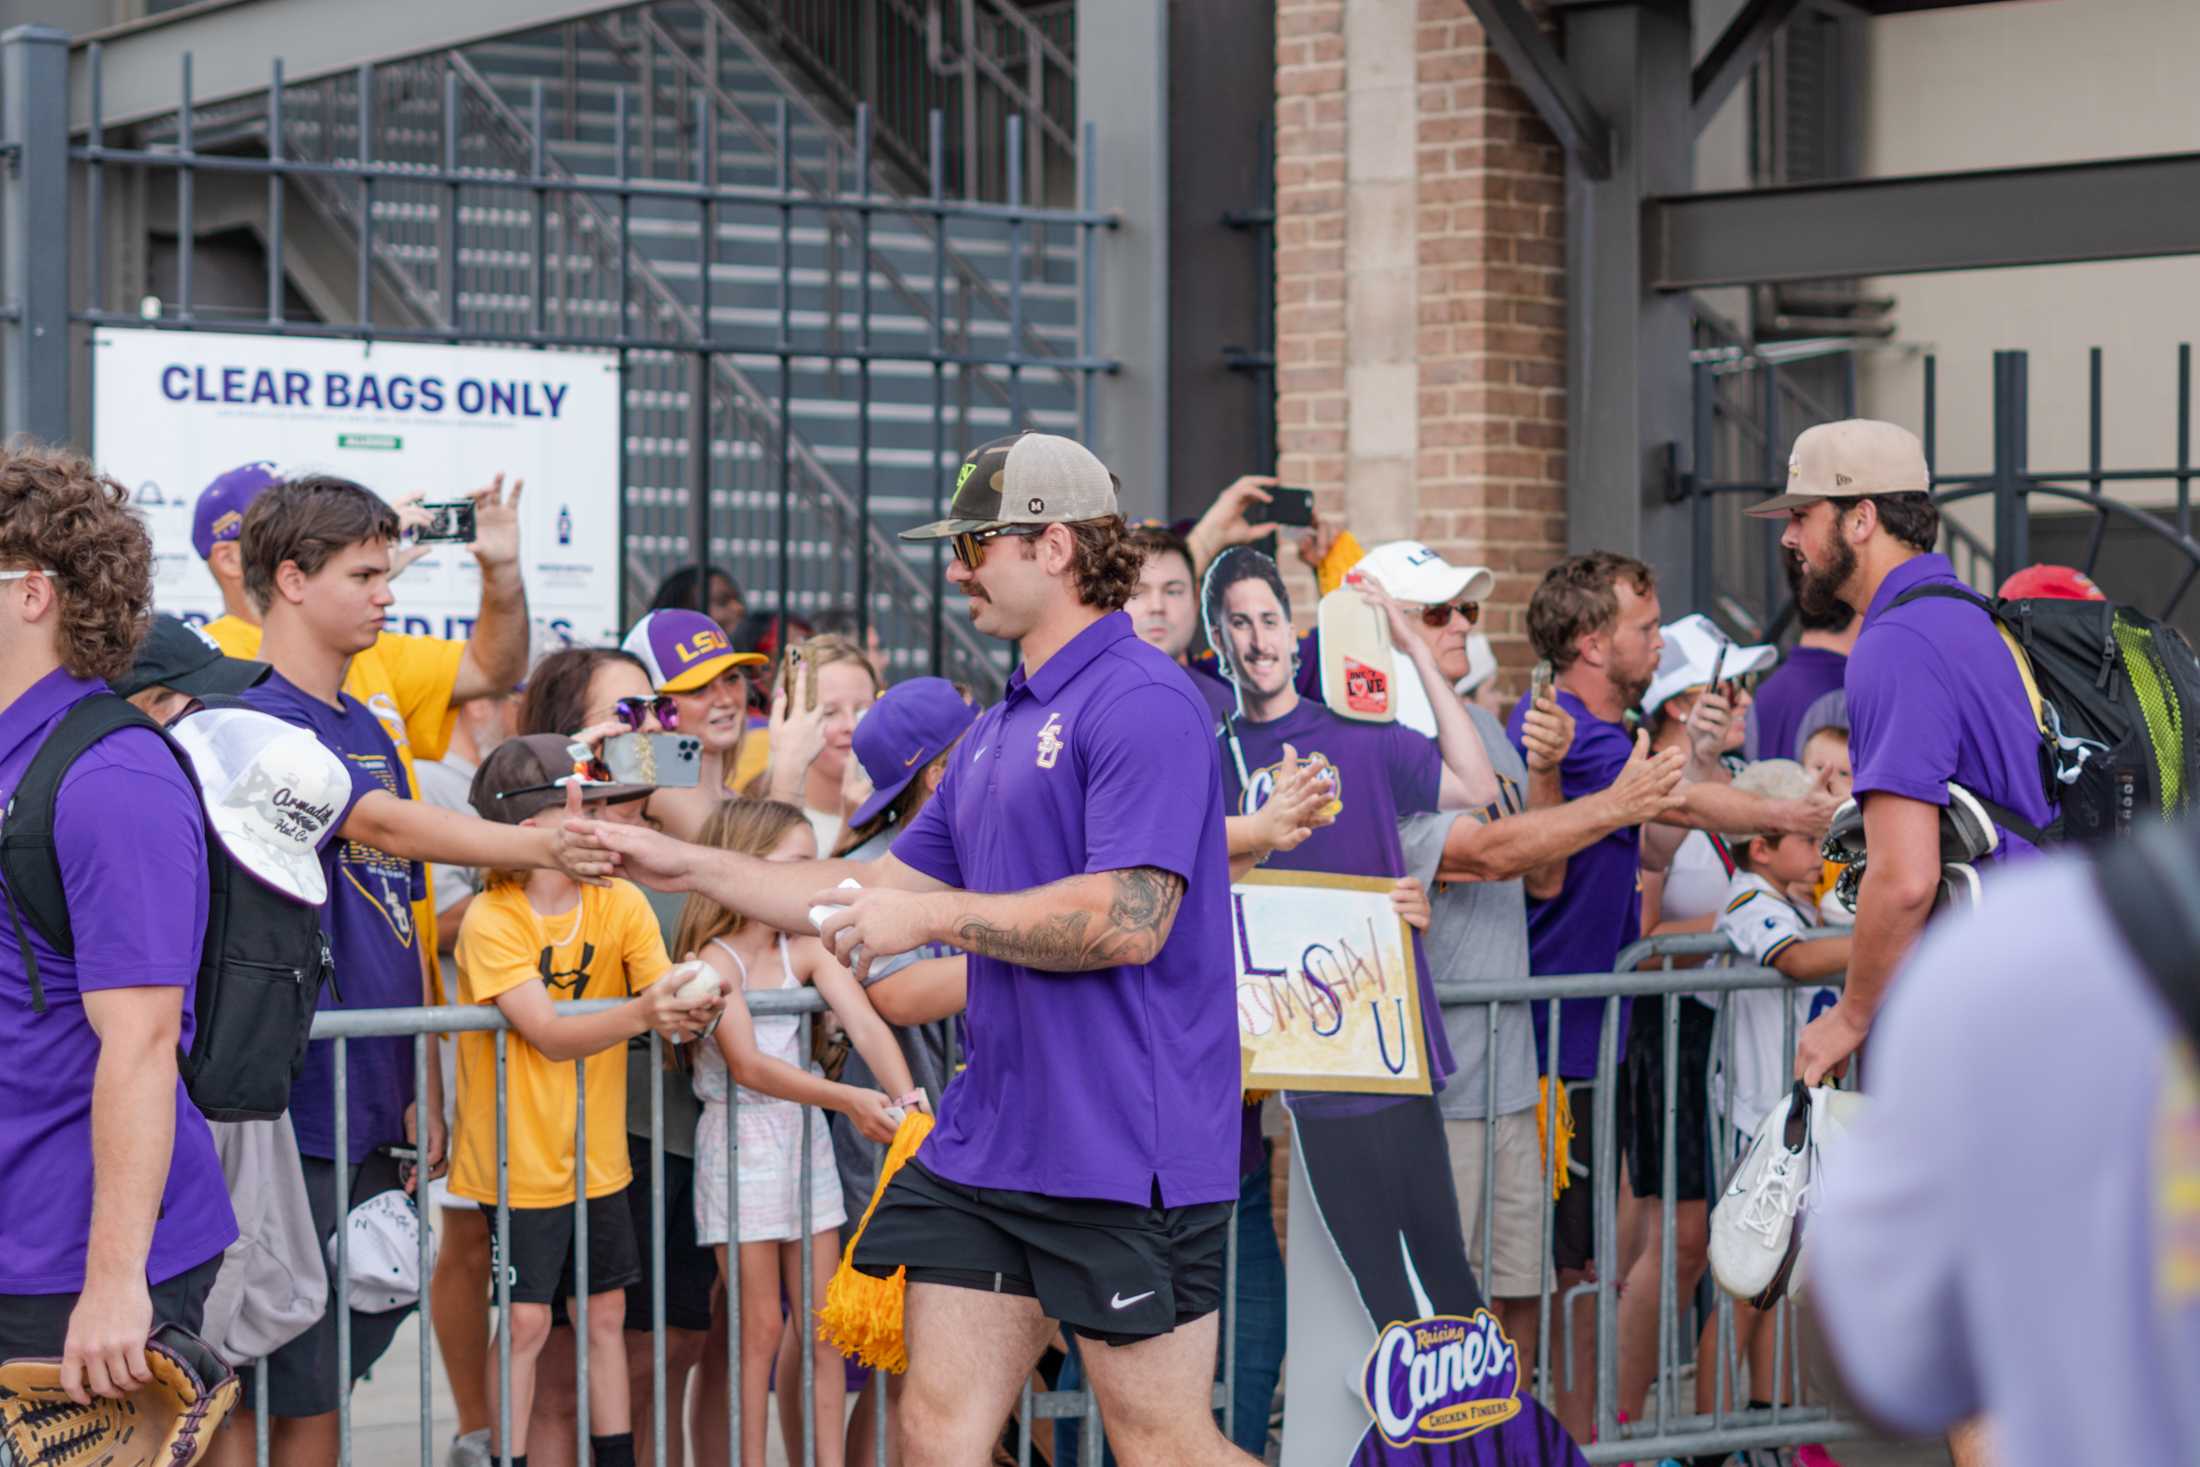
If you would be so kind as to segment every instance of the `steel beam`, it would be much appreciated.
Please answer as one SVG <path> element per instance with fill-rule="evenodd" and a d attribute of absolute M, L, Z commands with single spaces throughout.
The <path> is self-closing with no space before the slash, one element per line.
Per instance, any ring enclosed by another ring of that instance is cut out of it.
<path fill-rule="evenodd" d="M 499 34 L 542 27 L 622 6 L 600 0 L 376 0 L 204 0 L 199 4 L 76 38 L 69 59 L 68 116 L 71 133 L 85 132 L 90 120 L 88 45 L 101 45 L 103 122 L 116 126 L 173 112 L 178 105 L 180 57 L 193 55 L 194 101 L 206 104 L 258 93 L 268 88 L 271 57 L 283 57 L 286 83 L 299 83 L 377 63 L 438 51 Z"/>
<path fill-rule="evenodd" d="M 1770 46 L 1774 37 L 1799 5 L 1801 0 L 1747 0 L 1700 62 L 1694 67 L 1691 80 L 1694 129 L 1699 134 Z"/>
<path fill-rule="evenodd" d="M 66 139 L 62 133 L 67 34 L 44 26 L 21 26 L 0 35 L 0 99 L 5 105 L 5 138 L 15 150 L 0 178 L 0 220 L 5 226 L 4 248 L 0 248 L 0 285 L 10 310 L 0 333 L 0 431 L 28 434 L 58 444 L 70 437 L 68 315 L 71 251 L 54 246 L 54 234 L 70 221 Z"/>
<path fill-rule="evenodd" d="M 1690 94 L 1691 31 L 1686 7 L 1659 2 L 1570 7 L 1562 12 L 1568 57 L 1591 102 L 1610 121 L 1619 145 L 1611 176 L 1598 180 L 1581 167 L 1569 167 L 1567 187 L 1567 533 L 1570 550 L 1618 549 L 1650 561 L 1675 588 L 1688 586 L 1691 545 L 1687 513 L 1665 500 L 1669 453 L 1691 441 L 1690 304 L 1686 297 L 1649 291 L 1643 272 L 1645 198 L 1682 191 L 1692 183 L 1694 140 Z"/>
<path fill-rule="evenodd" d="M 1510 75 L 1563 146 L 1570 160 L 1595 179 L 1609 178 L 1613 169 L 1611 128 L 1590 101 L 1581 84 L 1521 0 L 1465 0 Z"/>
<path fill-rule="evenodd" d="M 1677 292 L 1720 286 L 2200 254 L 2200 152 L 2058 165 L 1875 179 L 1743 191 L 1655 196 L 1646 202 L 1648 279 L 1660 291 Z"/>

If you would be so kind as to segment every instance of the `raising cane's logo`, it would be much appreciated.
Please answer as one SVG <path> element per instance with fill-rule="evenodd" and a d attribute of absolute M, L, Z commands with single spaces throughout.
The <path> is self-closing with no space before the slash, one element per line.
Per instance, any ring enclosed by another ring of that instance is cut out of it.
<path fill-rule="evenodd" d="M 1363 1396 L 1382 1438 L 1393 1447 L 1458 1440 L 1497 1425 L 1519 1414 L 1517 1351 L 1492 1312 L 1482 1308 L 1471 1317 L 1440 1315 L 1386 1326 L 1363 1370 Z"/>

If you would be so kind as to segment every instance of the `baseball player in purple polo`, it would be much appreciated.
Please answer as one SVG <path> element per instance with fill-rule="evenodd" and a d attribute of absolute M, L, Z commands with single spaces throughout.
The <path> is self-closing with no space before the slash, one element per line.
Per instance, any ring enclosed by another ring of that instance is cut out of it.
<path fill-rule="evenodd" d="M 970 1061 L 942 1098 L 940 1124 L 880 1199 L 855 1256 L 867 1273 L 907 1268 L 906 1330 L 911 1365 L 901 1403 L 902 1460 L 912 1467 L 961 1467 L 983 1459 L 1058 1323 L 1088 1341 L 1083 1357 L 1117 1456 L 1128 1467 L 1251 1463 L 1216 1430 L 1210 1404 L 1229 1212 L 1237 1193 L 1240 1072 L 1226 911 L 1229 882 L 1218 755 L 1206 702 L 1167 654 L 1138 638 L 1123 606 L 1141 563 L 1118 514 L 1113 476 L 1080 444 L 1030 431 L 981 446 L 963 462 L 949 518 L 908 535 L 952 540 L 951 582 L 963 589 L 977 629 L 1020 644 L 1021 661 L 1000 704 L 982 713 L 956 747 L 938 791 L 880 861 L 771 864 L 683 844 L 635 827 L 590 827 L 637 878 L 666 889 L 697 890 L 782 930 L 807 931 L 813 903 L 845 903 L 818 930 L 862 977 L 871 963 L 937 941 L 969 952 Z M 828 890 L 845 877 L 862 882 L 861 893 Z"/>

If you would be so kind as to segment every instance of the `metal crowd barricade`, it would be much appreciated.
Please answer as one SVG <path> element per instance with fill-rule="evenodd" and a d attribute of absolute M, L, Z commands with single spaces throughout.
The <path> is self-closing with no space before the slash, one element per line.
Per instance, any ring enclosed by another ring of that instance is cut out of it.
<path fill-rule="evenodd" d="M 1602 999 L 1596 1073 L 1591 1092 L 1595 1280 L 1558 1294 L 1552 1250 L 1555 1226 L 1555 1147 L 1542 1152 L 1539 1331 L 1533 1377 L 1538 1398 L 1554 1407 L 1560 1389 L 1572 1390 L 1574 1302 L 1586 1294 L 1594 1302 L 1593 1442 L 1580 1443 L 1589 1463 L 1610 1463 L 1835 1441 L 1867 1435 L 1863 1427 L 1823 1406 L 1803 1404 L 1804 1382 L 1793 1303 L 1783 1298 L 1772 1315 L 1775 1391 L 1753 1381 L 1757 1393 L 1775 1401 L 1769 1409 L 1748 1409 L 1740 1393 L 1733 1301 L 1705 1275 L 1688 1299 L 1677 1288 L 1675 1199 L 1680 1001 L 1691 995 L 1798 987 L 1775 969 L 1752 965 L 1674 969 L 1675 959 L 1736 956 L 1730 944 L 1718 934 L 1684 934 L 1645 939 L 1621 952 L 1613 972 L 1488 981 L 1445 979 L 1435 985 L 1444 1009 L 1482 1009 L 1487 1029 L 1479 1235 L 1466 1241 L 1479 1280 L 1492 1277 L 1499 1010 L 1507 1004 L 1546 999 Z M 1657 1365 L 1645 1416 L 1619 1400 L 1618 1292 L 1619 1264 L 1617 1089 L 1625 1080 L 1618 1019 L 1623 998 L 1635 1001 L 1634 1021 L 1662 1023 L 1662 1102 Z M 1712 1413 L 1683 1409 L 1677 1398 L 1683 1366 L 1683 1325 L 1703 1290 L 1711 1294 L 1716 1350 Z M 1722 1175 L 1737 1147 L 1726 1107 L 1708 1107 L 1713 1131 L 1706 1143 Z M 1723 1005 L 1712 1043 L 1728 1075 L 1734 1074 L 1734 1028 Z M 1565 1018 L 1555 1002 L 1544 1017 L 1548 1054 L 1558 1054 Z M 1553 1310 L 1560 1314 L 1564 1371 L 1552 1373 Z M 1783 1020 L 1783 1053 L 1792 1058 L 1797 1035 L 1792 1004 Z M 1706 1208 L 1716 1202 L 1720 1174 L 1708 1178 Z M 1811 982 L 1810 987 L 1839 987 L 1835 978 Z M 1623 1408 L 1634 1418 L 1623 1426 L 1617 1418 Z"/>
<path fill-rule="evenodd" d="M 509 1260 L 509 1024 L 492 1005 L 323 1012 L 314 1018 L 313 1037 L 332 1042 L 335 1149 L 348 1155 L 347 1063 L 350 1040 L 409 1035 L 413 1043 L 415 1095 L 425 1094 L 430 1034 L 452 1043 L 462 1031 L 492 1031 L 495 1044 L 497 1195 L 495 1257 Z M 661 1467 L 667 1462 L 666 1301 L 663 1041 L 649 1035 L 651 1157 L 647 1267 L 652 1316 L 641 1326 L 650 1332 L 652 1462 Z M 738 1124 L 739 1086 L 728 1081 L 727 1204 L 730 1267 L 726 1270 L 728 1442 L 739 1453 L 741 1410 Z M 1027 1381 L 1020 1399 L 1016 1460 L 1025 1467 L 1033 1460 L 1033 1434 L 1038 1421 L 1077 1422 L 1085 1463 L 1099 1464 L 1105 1441 L 1091 1391 L 1035 1391 Z M 432 1219 L 423 1194 L 420 1240 L 419 1462 L 425 1467 L 440 1463 L 434 1418 L 435 1344 L 426 1306 Z M 587 1059 L 575 1061 L 575 1295 L 584 1302 L 588 1296 L 586 1192 Z M 495 1270 L 497 1402 L 497 1441 L 508 1447 L 512 1427 L 508 1268 Z M 822 1123 L 812 1107 L 804 1107 L 799 1175 L 803 1309 L 815 1290 L 811 1246 L 812 1126 Z M 814 988 L 749 994 L 747 1004 L 755 1016 L 800 1015 L 799 1053 L 809 1053 L 812 1018 L 826 1007 Z M 800 1369 L 803 1422 L 800 1467 L 815 1467 L 817 1434 L 814 1330 L 806 1322 Z M 590 1358 L 585 1313 L 574 1318 L 577 1460 L 588 1461 Z M 874 1371 L 868 1397 L 850 1408 L 876 1411 L 875 1461 L 884 1467 L 888 1426 L 886 1374 Z M 270 1463 L 270 1428 L 265 1368 L 257 1370 L 252 1411 L 257 1467 Z M 338 1405 L 340 1463 L 354 1464 L 350 1390 L 345 1390 Z M 1228 1415 L 1236 1352 L 1225 1328 L 1224 1373 L 1217 1387 L 1217 1408 Z M 340 1307 L 349 1258 L 345 1227 L 335 1231 L 336 1286 L 329 1307 Z M 338 1377 L 351 1378 L 351 1340 L 348 1324 L 338 1331 Z M 341 1218 L 350 1210 L 349 1168 L 336 1168 L 336 1215 Z M 617 999 L 558 1003 L 559 1012 L 578 1014 L 618 1007 Z M 869 1199 L 850 1197 L 845 1204 L 852 1230 Z M 1236 1307 L 1234 1273 L 1225 1286 L 1225 1319 Z M 1228 1255 L 1233 1269 L 1238 1243 L 1234 1223 Z M 637 1399 L 629 1405 L 638 1419 L 643 1406 Z M 687 1459 L 700 1463 L 691 1441 Z M 508 1452 L 495 1459 L 509 1467 Z"/>
<path fill-rule="evenodd" d="M 1675 970 L 1675 959 L 1732 954 L 1716 934 L 1647 939 L 1624 951 L 1614 972 L 1487 982 L 1446 980 L 1436 984 L 1444 1008 L 1481 1008 L 1488 1029 L 1485 1118 L 1496 1106 L 1499 1010 L 1503 1005 L 1542 999 L 1585 998 L 1603 1000 L 1592 1104 L 1595 1280 L 1558 1295 L 1553 1260 L 1555 1155 L 1544 1150 L 1539 1331 L 1532 1382 L 1547 1405 L 1571 1382 L 1575 1302 L 1593 1300 L 1595 1442 L 1582 1444 L 1590 1463 L 1614 1462 L 1839 1440 L 1863 1435 L 1862 1428 L 1823 1406 L 1800 1404 L 1804 1386 L 1792 1305 L 1784 1300 L 1774 1313 L 1774 1375 L 1782 1385 L 1769 1409 L 1742 1408 L 1732 1302 L 1714 1289 L 1714 1411 L 1701 1415 L 1679 1403 L 1684 1355 L 1696 1332 L 1681 1333 L 1695 1303 L 1678 1290 L 1674 1186 L 1661 1186 L 1657 1366 L 1647 1414 L 1623 1426 L 1618 1420 L 1618 1138 L 1614 1124 L 1624 1061 L 1618 1038 L 1620 1001 L 1636 999 L 1638 1022 L 1663 1022 L 1663 1176 L 1670 1184 L 1676 1168 L 1680 999 L 1693 993 L 1793 988 L 1777 970 L 1755 965 Z M 509 1258 L 508 1025 L 492 1006 L 325 1012 L 315 1018 L 314 1036 L 333 1042 L 336 1147 L 347 1148 L 347 1043 L 360 1038 L 405 1034 L 413 1040 L 416 1093 L 425 1092 L 430 1034 L 496 1033 L 497 1257 Z M 666 1462 L 664 1087 L 663 1045 L 651 1035 L 649 1280 L 654 1463 Z M 1016 1461 L 1029 1467 L 1038 1422 L 1077 1422 L 1081 1462 L 1097 1467 L 1105 1442 L 1091 1391 L 1035 1390 L 1027 1381 L 1020 1398 Z M 1234 1222 L 1228 1252 L 1216 1409 L 1227 1432 L 1234 1394 L 1237 1230 Z M 726 1280 L 728 1440 L 738 1452 L 741 1424 L 738 1242 Z M 576 1062 L 576 1293 L 586 1299 L 586 1060 Z M 1484 1126 L 1480 1228 L 1466 1243 L 1479 1278 L 1489 1279 L 1494 1256 L 1495 1126 Z M 434 1341 L 424 1309 L 420 1321 L 420 1462 L 439 1463 L 433 1417 Z M 811 1019 L 825 1007 L 814 989 L 749 995 L 753 1014 L 802 1016 L 801 1051 L 807 1054 Z M 804 1244 L 799 1272 L 805 1300 L 815 1291 L 810 1231 L 811 1129 L 820 1120 L 805 1107 L 799 1179 Z M 585 1316 L 575 1320 L 576 1446 L 587 1461 L 589 1352 Z M 815 1356 L 806 1337 L 800 1370 L 803 1467 L 814 1467 L 816 1444 Z M 499 1441 L 510 1442 L 510 1340 L 500 1322 L 496 1335 Z M 729 1112 L 726 1197 L 729 1234 L 739 1239 L 738 1127 Z M 884 1374 L 852 1409 L 879 1412 L 875 1460 L 884 1467 L 887 1414 Z M 257 1463 L 270 1462 L 265 1370 L 252 1402 Z M 1714 1156 L 1733 1155 L 1733 1132 L 1722 1107 L 1712 1113 Z M 342 1463 L 354 1462 L 349 1392 L 338 1410 Z M 1713 1039 L 1733 1072 L 1734 1032 L 1723 1016 Z M 1558 1050 L 1565 1019 L 1555 1003 L 1544 1020 L 1551 1053 Z M 500 1268 L 495 1283 L 499 1320 L 509 1307 L 510 1275 Z M 349 1328 L 338 1331 L 338 1373 L 350 1378 Z M 338 1228 L 335 1263 L 339 1280 L 349 1264 L 345 1229 Z M 615 1000 L 559 1004 L 560 1011 L 578 1013 L 613 1007 Z M 338 1215 L 349 1209 L 347 1172 L 338 1170 Z M 1791 1005 L 1783 1027 L 1784 1048 L 1792 1055 L 1796 1034 Z M 424 1216 L 420 1249 L 425 1295 L 429 1246 Z M 1564 1352 L 1564 1374 L 1551 1369 L 1555 1336 Z M 848 1198 L 851 1228 L 869 1199 Z M 741 1102 L 732 1084 L 728 1112 Z"/>

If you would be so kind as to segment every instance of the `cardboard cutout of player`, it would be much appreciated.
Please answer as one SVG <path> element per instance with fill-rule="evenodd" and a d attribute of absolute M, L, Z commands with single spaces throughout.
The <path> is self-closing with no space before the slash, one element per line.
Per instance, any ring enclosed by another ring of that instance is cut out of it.
<path fill-rule="evenodd" d="M 1283 1446 L 1282 1467 L 1571 1467 L 1584 1459 L 1564 1430 L 1527 1391 L 1531 1369 L 1488 1308 L 1468 1258 L 1441 1119 L 1434 1097 L 1290 1092 L 1283 1097 L 1293 1125 L 1294 1191 L 1304 1186 L 1322 1227 L 1296 1233 L 1290 1254 L 1289 1359 L 1297 1383 Z M 1216 558 L 1203 578 L 1201 604 L 1207 638 L 1237 696 L 1237 710 L 1221 729 L 1229 814 L 1257 809 L 1271 787 L 1279 738 L 1324 768 L 1339 818 L 1269 865 L 1368 877 L 1403 871 L 1395 830 L 1399 813 L 1434 804 L 1440 762 L 1428 737 L 1389 722 L 1351 721 L 1299 696 L 1294 684 L 1298 644 L 1288 594 L 1273 559 L 1239 546 Z M 1340 1262 L 1367 1323 L 1358 1338 L 1309 1281 Z M 1356 1401 L 1325 1384 L 1348 1372 L 1348 1350 L 1361 1352 Z M 1305 1246 L 1319 1236 L 1334 1253 Z"/>

